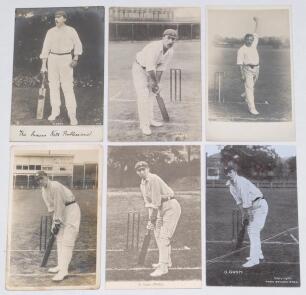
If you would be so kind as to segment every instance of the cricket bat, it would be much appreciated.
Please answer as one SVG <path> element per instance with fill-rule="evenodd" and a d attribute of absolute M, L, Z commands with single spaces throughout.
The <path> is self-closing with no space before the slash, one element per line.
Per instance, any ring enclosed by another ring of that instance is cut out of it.
<path fill-rule="evenodd" d="M 46 73 L 42 73 L 42 81 L 41 86 L 39 89 L 39 93 L 37 106 L 36 119 L 40 119 L 39 120 L 43 119 L 44 111 L 45 100 L 46 94 L 46 86 L 45 88 L 46 80 Z"/>
<path fill-rule="evenodd" d="M 159 95 L 161 94 L 159 93 L 156 94 L 156 99 L 161 113 L 162 117 L 165 122 L 169 122 L 170 119 L 166 108 L 164 102 L 163 98 Z"/>
<path fill-rule="evenodd" d="M 151 230 L 147 230 L 146 234 L 145 234 L 142 246 L 138 259 L 138 265 L 144 265 L 147 252 L 150 244 L 151 236 Z"/>
<path fill-rule="evenodd" d="M 237 243 L 235 249 L 240 249 L 243 245 L 244 238 L 246 230 L 247 225 L 248 227 L 249 222 L 246 218 L 243 222 L 242 228 L 241 229 L 238 234 L 237 241 Z"/>
<path fill-rule="evenodd" d="M 45 251 L 43 259 L 40 266 L 43 267 L 45 267 L 47 263 L 53 246 L 55 240 L 55 236 L 52 232 L 48 240 L 47 247 Z"/>

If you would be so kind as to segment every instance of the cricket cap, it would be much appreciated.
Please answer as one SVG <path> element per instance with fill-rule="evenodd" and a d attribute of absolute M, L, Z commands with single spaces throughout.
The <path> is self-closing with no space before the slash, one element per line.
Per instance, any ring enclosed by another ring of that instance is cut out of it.
<path fill-rule="evenodd" d="M 42 179 L 42 178 L 47 176 L 47 173 L 43 171 L 38 171 L 35 175 L 35 180 L 39 180 Z"/>
<path fill-rule="evenodd" d="M 55 17 L 60 16 L 62 16 L 67 19 L 67 15 L 65 11 L 61 10 L 55 12 Z"/>
<path fill-rule="evenodd" d="M 177 39 L 178 37 L 177 31 L 173 29 L 167 29 L 163 32 L 163 36 L 167 36 L 166 35 L 171 37 Z"/>
<path fill-rule="evenodd" d="M 147 162 L 143 161 L 140 161 L 135 164 L 135 169 L 136 171 L 142 168 L 148 168 L 149 166 Z"/>

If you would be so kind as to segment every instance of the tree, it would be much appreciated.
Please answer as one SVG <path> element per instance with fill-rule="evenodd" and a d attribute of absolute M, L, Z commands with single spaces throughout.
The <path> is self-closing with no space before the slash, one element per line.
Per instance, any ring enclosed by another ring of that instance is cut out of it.
<path fill-rule="evenodd" d="M 236 145 L 226 145 L 221 151 L 221 162 L 224 167 L 232 166 L 239 172 L 248 177 L 255 178 L 270 178 L 274 176 L 274 170 L 281 165 L 281 160 L 279 156 L 274 149 L 269 146 L 253 145 L 252 146 L 248 145 L 244 146 Z"/>
<path fill-rule="evenodd" d="M 138 178 L 134 169 L 136 162 L 141 161 L 145 161 L 149 164 L 151 171 L 158 174 L 163 178 L 167 180 L 181 176 L 181 173 L 188 174 L 188 162 L 187 163 L 188 156 L 183 146 L 163 146 L 157 147 L 139 146 L 141 147 L 132 146 L 118 147 L 114 146 L 109 149 L 108 162 L 108 175 L 112 178 L 118 178 L 118 185 L 121 187 L 125 185 L 125 180 L 129 185 L 132 183 L 138 183 Z M 193 162 L 192 165 L 196 165 Z M 181 169 L 186 167 L 187 169 Z"/>

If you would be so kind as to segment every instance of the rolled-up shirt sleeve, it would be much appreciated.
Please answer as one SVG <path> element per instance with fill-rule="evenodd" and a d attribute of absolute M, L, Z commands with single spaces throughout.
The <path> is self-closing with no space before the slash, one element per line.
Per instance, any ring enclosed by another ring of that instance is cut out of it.
<path fill-rule="evenodd" d="M 242 47 L 238 50 L 237 55 L 237 65 L 243 65 L 244 63 L 244 56 L 243 47 Z"/>
<path fill-rule="evenodd" d="M 140 188 L 141 193 L 144 201 L 145 207 L 150 207 L 150 200 L 148 198 L 145 187 L 145 184 L 141 183 Z"/>
<path fill-rule="evenodd" d="M 162 198 L 160 185 L 159 180 L 157 177 L 152 177 L 151 184 L 152 203 L 152 204 L 154 208 L 157 208 L 161 206 L 161 200 Z"/>
<path fill-rule="evenodd" d="M 45 59 L 48 58 L 49 52 L 50 54 L 51 46 L 51 40 L 50 31 L 47 32 L 47 33 L 44 41 L 42 50 L 40 56 L 41 59 Z"/>
<path fill-rule="evenodd" d="M 238 189 L 242 200 L 242 207 L 244 208 L 248 208 L 252 206 L 252 201 L 250 197 L 250 191 L 249 187 L 248 182 L 247 180 L 243 181 L 240 181 L 238 185 Z"/>
<path fill-rule="evenodd" d="M 259 40 L 259 38 L 257 34 L 255 33 L 253 34 L 254 40 L 251 46 L 253 47 L 257 47 Z"/>
<path fill-rule="evenodd" d="M 81 41 L 78 35 L 78 34 L 75 29 L 72 29 L 72 36 L 74 47 L 74 55 L 81 55 L 83 53 L 83 49 Z"/>
<path fill-rule="evenodd" d="M 151 70 L 155 71 L 156 69 L 156 65 L 159 52 L 158 53 L 155 49 L 155 51 L 152 50 L 151 52 L 147 51 L 146 54 L 146 71 L 153 71 Z"/>
<path fill-rule="evenodd" d="M 236 190 L 234 186 L 230 185 L 229 190 L 230 188 L 230 192 L 235 201 L 237 205 L 240 205 L 241 204 L 241 200 L 240 200 Z"/>
<path fill-rule="evenodd" d="M 60 188 L 56 188 L 54 192 L 54 220 L 60 220 L 62 223 L 64 220 L 65 202 L 64 197 L 64 193 L 60 191 Z"/>

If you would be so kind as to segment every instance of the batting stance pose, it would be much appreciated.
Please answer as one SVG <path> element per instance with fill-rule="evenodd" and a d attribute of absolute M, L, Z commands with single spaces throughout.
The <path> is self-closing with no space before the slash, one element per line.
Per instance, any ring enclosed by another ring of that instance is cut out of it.
<path fill-rule="evenodd" d="M 62 88 L 65 98 L 65 102 L 71 125 L 77 125 L 78 123 L 76 116 L 76 100 L 73 88 L 73 68 L 77 66 L 79 55 L 82 55 L 82 45 L 76 30 L 70 26 L 66 25 L 67 16 L 64 11 L 57 11 L 55 14 L 55 22 L 56 26 L 48 30 L 43 45 L 42 51 L 40 57 L 42 60 L 41 72 L 48 72 L 48 76 L 50 92 L 50 101 L 52 109 L 52 113 L 48 118 L 49 121 L 54 121 L 60 113 L 60 107 L 61 103 L 60 96 L 60 87 Z"/>
<path fill-rule="evenodd" d="M 81 216 L 79 205 L 76 203 L 75 198 L 71 191 L 63 185 L 56 181 L 50 181 L 45 171 L 40 171 L 36 174 L 36 178 L 40 185 L 42 190 L 42 197 L 49 212 L 53 212 L 53 218 L 51 232 L 56 235 L 57 247 L 57 258 L 58 262 L 57 266 L 49 269 L 48 272 L 53 273 L 58 273 L 51 279 L 54 281 L 62 281 L 68 274 L 68 268 L 71 260 L 76 239 L 78 235 Z"/>
<path fill-rule="evenodd" d="M 259 57 L 257 49 L 258 41 L 257 29 L 258 27 L 258 18 L 254 17 L 253 19 L 255 23 L 255 28 L 253 34 L 246 34 L 244 38 L 244 45 L 238 50 L 237 59 L 237 64 L 240 68 L 241 78 L 242 82 L 244 83 L 245 91 L 241 96 L 241 97 L 245 98 L 249 108 L 249 112 L 254 115 L 260 115 L 256 108 L 255 104 L 254 89 L 255 84 L 258 79 L 259 71 Z"/>
<path fill-rule="evenodd" d="M 168 268 L 172 266 L 171 255 L 171 239 L 174 233 L 181 214 L 181 207 L 177 200 L 174 197 L 174 192 L 160 177 L 155 174 L 150 173 L 148 163 L 143 161 L 141 161 L 136 163 L 135 168 L 138 175 L 141 179 L 140 189 L 144 200 L 145 207 L 148 208 L 149 218 L 147 229 L 154 230 L 155 237 L 159 252 L 159 259 L 158 263 L 152 265 L 155 271 L 150 274 L 153 277 L 159 277 L 168 273 Z"/>
<path fill-rule="evenodd" d="M 241 212 L 242 220 L 246 220 L 247 219 L 249 223 L 247 227 L 247 230 L 250 242 L 250 255 L 247 259 L 248 261 L 241 266 L 247 268 L 252 267 L 260 263 L 260 259 L 264 259 L 261 247 L 260 233 L 263 228 L 265 224 L 266 217 L 268 212 L 268 205 L 262 193 L 254 184 L 244 177 L 238 175 L 234 168 L 230 167 L 225 169 L 225 173 L 229 178 L 227 185 L 229 188 L 230 192 L 234 199 Z"/>
<path fill-rule="evenodd" d="M 177 32 L 172 29 L 166 29 L 163 34 L 162 40 L 152 42 L 145 46 L 141 51 L 136 54 L 136 59 L 132 67 L 132 71 L 134 86 L 136 90 L 137 97 L 138 113 L 140 123 L 140 127 L 144 135 L 151 135 L 151 131 L 150 126 L 157 127 L 162 126 L 162 123 L 154 120 L 153 113 L 153 104 L 156 95 L 160 90 L 159 85 L 163 71 L 165 71 L 173 55 L 173 46 L 177 38 Z"/>

